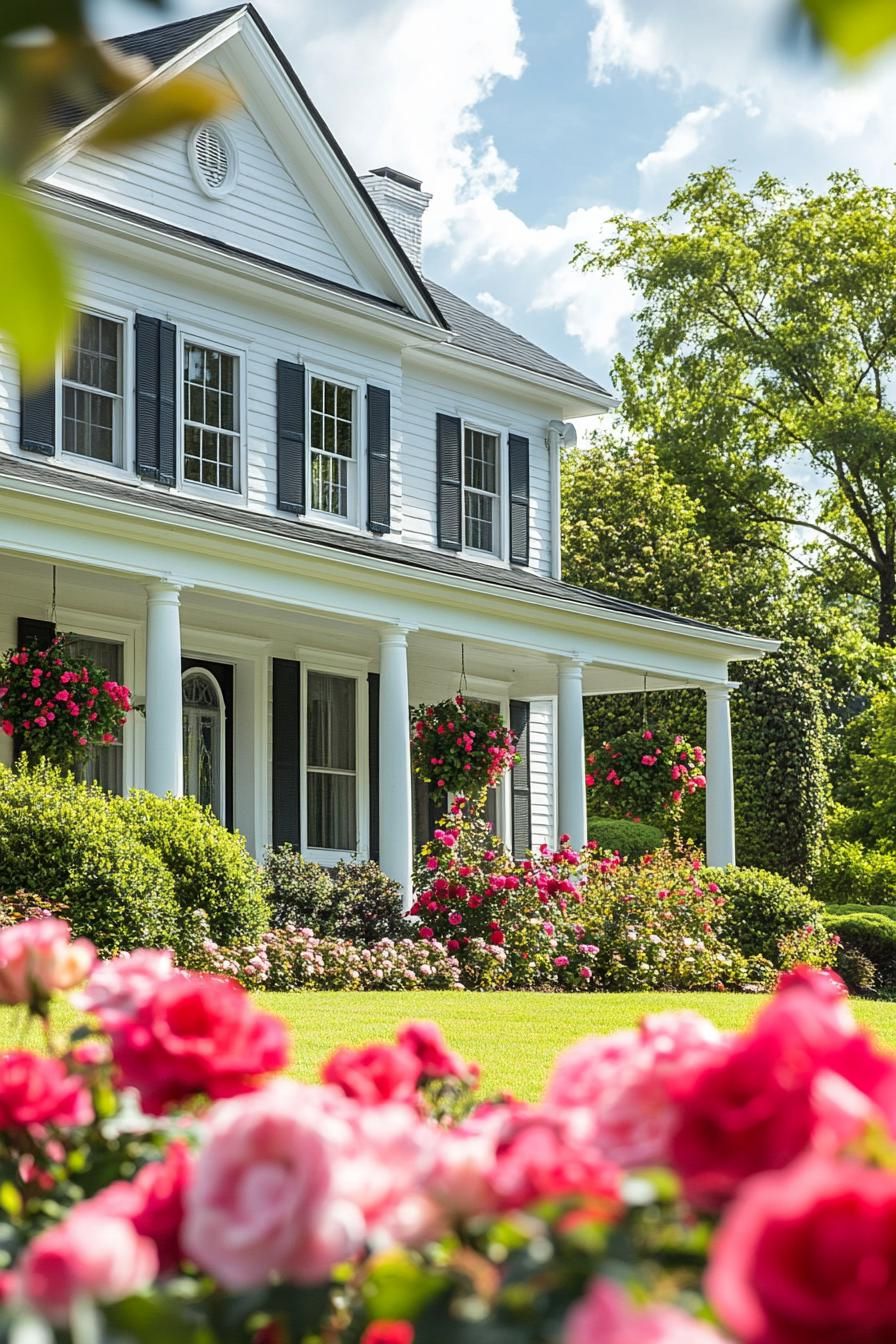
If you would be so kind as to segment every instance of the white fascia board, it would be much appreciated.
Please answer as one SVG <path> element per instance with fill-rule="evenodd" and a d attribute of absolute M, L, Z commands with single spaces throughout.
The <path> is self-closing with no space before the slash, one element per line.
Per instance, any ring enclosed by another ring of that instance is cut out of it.
<path fill-rule="evenodd" d="M 524 383 L 529 388 L 550 392 L 553 396 L 562 398 L 562 414 L 566 417 L 593 415 L 595 410 L 607 412 L 619 405 L 618 399 L 610 395 L 589 390 L 556 377 L 475 352 L 457 344 L 455 338 L 435 349 L 418 346 L 409 347 L 407 354 L 412 358 L 417 357 L 423 362 L 440 362 L 444 357 L 468 370 L 478 374 L 483 380 L 506 387 L 508 383 Z"/>
<path fill-rule="evenodd" d="M 113 118 L 128 99 L 155 82 L 175 77 L 209 55 L 240 31 L 249 10 L 244 8 L 222 20 L 221 24 L 154 70 L 150 70 L 143 78 L 121 95 L 95 112 L 65 134 L 31 166 L 28 177 L 43 178 L 51 174 L 72 158 L 85 141 L 90 140 L 102 126 Z"/>
<path fill-rule="evenodd" d="M 124 218 L 99 204 L 60 190 L 33 182 L 26 192 L 30 199 L 52 218 L 58 229 L 69 226 L 77 241 L 76 230 L 84 229 L 83 240 L 95 246 L 98 231 L 120 246 L 121 255 L 134 257 L 134 243 L 143 244 L 156 253 L 163 251 L 174 257 L 226 275 L 230 284 L 244 287 L 248 293 L 260 284 L 279 291 L 290 298 L 325 309 L 328 319 L 356 325 L 359 319 L 376 327 L 382 335 L 385 327 L 401 333 L 400 340 L 404 345 L 409 338 L 444 343 L 450 339 L 450 333 L 412 316 L 354 295 L 348 290 L 334 289 L 288 273 L 274 261 L 252 260 L 222 250 L 211 243 L 173 233 L 163 222 L 144 217 L 139 220 Z"/>
<path fill-rule="evenodd" d="M 576 600 L 489 585 L 479 588 L 466 576 L 442 574 L 383 559 L 248 529 L 237 524 L 172 513 L 139 500 L 125 514 L 119 501 L 77 489 L 78 506 L 104 514 L 103 530 L 112 533 L 117 520 L 122 537 L 130 537 L 140 522 L 162 526 L 170 537 L 172 529 L 193 537 L 193 549 L 232 560 L 242 558 L 240 553 L 247 545 L 254 552 L 264 551 L 276 567 L 288 566 L 290 558 L 299 555 L 321 568 L 322 578 L 336 569 L 365 579 L 380 597 L 412 587 L 462 596 L 461 606 L 493 611 L 496 600 L 518 611 L 528 608 L 538 612 L 539 624 L 566 625 L 587 621 L 589 626 L 580 633 L 592 636 L 595 624 L 626 629 L 640 638 L 657 634 L 673 645 L 700 643 L 712 657 L 729 661 L 750 661 L 778 649 L 779 641 L 695 626 L 684 627 L 675 621 L 615 611 Z M 38 510 L 53 500 L 70 510 L 74 491 L 64 483 L 33 483 L 14 477 L 3 477 L 0 463 L 0 475 L 5 489 L 34 500 Z M 573 631 L 570 655 L 576 656 Z M 180 577 L 189 584 L 190 575 Z M 600 662 L 599 656 L 588 661 Z"/>

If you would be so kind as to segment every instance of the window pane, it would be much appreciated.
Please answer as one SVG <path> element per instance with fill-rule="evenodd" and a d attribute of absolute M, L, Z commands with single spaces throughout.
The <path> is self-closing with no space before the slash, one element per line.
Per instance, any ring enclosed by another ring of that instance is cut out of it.
<path fill-rule="evenodd" d="M 76 776 L 86 782 L 95 782 L 111 793 L 120 795 L 123 791 L 123 748 L 120 742 L 92 749 L 86 762 L 76 767 Z M 71 635 L 67 641 L 69 650 L 77 656 L 89 658 L 113 680 L 123 681 L 123 647 L 120 643 Z"/>
<path fill-rule="evenodd" d="M 184 442 L 183 479 L 222 489 L 235 490 L 239 488 L 238 474 L 239 448 L 237 393 L 237 356 L 192 345 L 184 345 L 184 419 Z"/>
<path fill-rule="evenodd" d="M 494 536 L 493 515 L 495 499 L 491 496 L 468 492 L 465 496 L 465 542 L 468 547 L 491 552 L 494 548 Z"/>
<path fill-rule="evenodd" d="M 308 733 L 307 754 L 307 766 L 354 771 L 356 758 L 355 729 L 356 679 L 309 671 L 307 682 L 308 709 L 307 716 Z"/>
<path fill-rule="evenodd" d="M 65 385 L 63 389 L 63 450 L 110 463 L 114 461 L 114 419 L 115 409 L 113 399 L 100 394 L 88 392 Z"/>
<path fill-rule="evenodd" d="M 323 773 L 309 773 L 307 777 L 308 786 L 307 839 L 308 847 L 351 852 L 357 850 L 356 786 L 355 777 L 350 775 L 330 775 Z"/>

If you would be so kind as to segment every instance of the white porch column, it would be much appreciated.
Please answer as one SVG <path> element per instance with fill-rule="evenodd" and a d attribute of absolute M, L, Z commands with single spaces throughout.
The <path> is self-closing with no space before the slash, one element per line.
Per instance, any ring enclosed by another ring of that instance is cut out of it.
<path fill-rule="evenodd" d="M 732 687 L 725 685 L 705 686 L 706 702 L 706 744 L 707 766 L 706 806 L 707 862 L 710 866 L 726 866 L 735 863 L 735 825 L 733 769 L 729 698 Z"/>
<path fill-rule="evenodd" d="M 380 865 L 384 872 L 403 887 L 406 909 L 412 902 L 412 867 L 413 853 L 407 631 L 401 627 L 381 631 L 379 645 L 380 658 L 379 707 L 379 791 Z"/>
<path fill-rule="evenodd" d="M 145 788 L 159 796 L 168 792 L 180 797 L 183 792 L 183 747 L 180 610 L 180 590 L 177 584 L 161 581 L 147 585 L 146 670 Z"/>
<path fill-rule="evenodd" d="M 587 839 L 587 815 L 584 754 L 585 750 L 583 703 L 583 662 L 570 658 L 558 665 L 558 714 L 557 811 L 558 835 L 567 834 L 574 849 L 582 847 Z"/>

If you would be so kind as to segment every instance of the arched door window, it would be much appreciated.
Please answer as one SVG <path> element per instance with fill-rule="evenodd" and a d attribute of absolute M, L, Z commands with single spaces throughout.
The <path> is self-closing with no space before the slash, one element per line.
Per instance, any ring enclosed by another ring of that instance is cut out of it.
<path fill-rule="evenodd" d="M 215 679 L 205 670 L 194 668 L 184 673 L 182 681 L 183 691 L 183 733 L 184 791 L 212 809 L 220 819 L 224 820 L 224 711 L 221 691 Z"/>

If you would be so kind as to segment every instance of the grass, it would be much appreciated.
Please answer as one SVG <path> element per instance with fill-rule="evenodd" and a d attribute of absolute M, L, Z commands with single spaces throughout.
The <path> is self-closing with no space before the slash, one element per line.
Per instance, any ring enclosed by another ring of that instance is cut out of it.
<path fill-rule="evenodd" d="M 323 1059 L 340 1044 L 358 1045 L 375 1040 L 389 1040 L 400 1023 L 417 1017 L 438 1021 L 451 1046 L 481 1065 L 483 1094 L 510 1091 L 524 1099 L 536 1099 L 558 1051 L 586 1033 L 606 1033 L 634 1025 L 645 1013 L 688 1008 L 701 1012 L 724 1030 L 739 1029 L 747 1024 L 763 1001 L 758 996 L 730 994 L 577 994 L 409 992 L 311 992 L 256 995 L 259 1006 L 283 1017 L 290 1029 L 293 1045 L 293 1074 L 313 1082 Z M 896 1051 L 896 1003 L 853 1001 L 855 1015 L 887 1047 Z M 37 1026 L 27 1028 L 20 1010 L 4 1009 L 0 1011 L 0 1048 L 40 1048 L 41 1036 Z M 76 1021 L 72 1010 L 60 1010 L 55 1020 L 60 1028 L 67 1029 Z"/>

